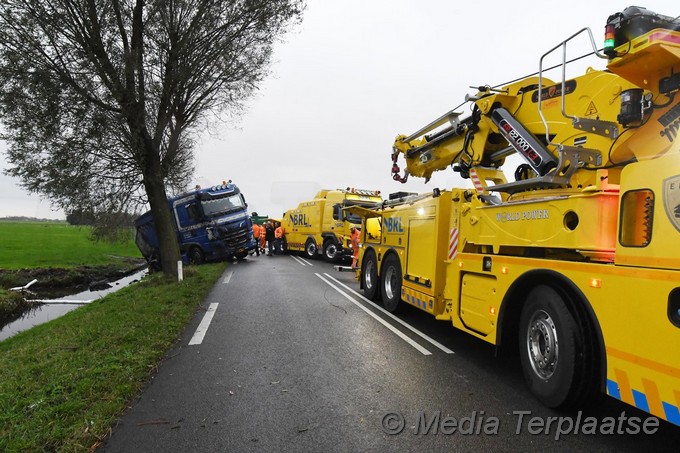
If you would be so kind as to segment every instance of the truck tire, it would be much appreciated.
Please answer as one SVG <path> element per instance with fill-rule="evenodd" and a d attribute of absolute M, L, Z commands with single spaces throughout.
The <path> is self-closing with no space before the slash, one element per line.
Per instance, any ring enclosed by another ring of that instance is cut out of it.
<path fill-rule="evenodd" d="M 153 273 L 154 272 L 160 272 L 162 269 L 161 263 L 160 254 L 155 251 L 148 257 L 147 261 L 149 268 L 149 272 Z"/>
<path fill-rule="evenodd" d="M 364 258 L 363 263 L 361 266 L 361 283 L 365 297 L 371 300 L 376 300 L 380 294 L 379 287 L 380 283 L 377 269 L 377 261 L 375 253 L 372 250 L 367 252 Z"/>
<path fill-rule="evenodd" d="M 308 238 L 305 244 L 305 256 L 308 258 L 312 259 L 316 258 L 318 248 L 316 243 L 314 239 L 312 238 Z"/>
<path fill-rule="evenodd" d="M 205 256 L 201 248 L 197 246 L 192 246 L 188 254 L 188 260 L 190 264 L 195 265 L 199 265 L 205 263 Z"/>
<path fill-rule="evenodd" d="M 593 382 L 588 382 L 587 372 L 593 359 L 582 343 L 583 335 L 579 324 L 567 307 L 562 297 L 556 290 L 549 286 L 541 285 L 533 289 L 527 297 L 520 316 L 519 341 L 521 362 L 524 376 L 530 390 L 538 400 L 548 407 L 557 408 L 568 408 L 583 403 L 586 396 L 592 393 Z"/>
<path fill-rule="evenodd" d="M 324 258 L 329 262 L 334 263 L 338 261 L 340 256 L 339 249 L 338 245 L 335 240 L 329 238 L 324 244 L 323 248 Z"/>
<path fill-rule="evenodd" d="M 401 297 L 402 273 L 399 259 L 396 255 L 390 254 L 385 259 L 381 269 L 381 292 L 383 307 L 389 312 L 394 313 L 398 312 L 401 306 Z"/>

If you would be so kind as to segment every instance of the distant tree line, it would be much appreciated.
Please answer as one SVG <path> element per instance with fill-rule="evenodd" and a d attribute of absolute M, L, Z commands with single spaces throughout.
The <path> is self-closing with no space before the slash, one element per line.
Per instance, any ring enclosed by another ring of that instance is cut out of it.
<path fill-rule="evenodd" d="M 45 218 L 41 218 L 22 216 L 9 216 L 5 217 L 0 217 L 0 221 L 9 222 L 44 222 L 46 223 L 63 222 L 63 220 L 58 220 Z"/>

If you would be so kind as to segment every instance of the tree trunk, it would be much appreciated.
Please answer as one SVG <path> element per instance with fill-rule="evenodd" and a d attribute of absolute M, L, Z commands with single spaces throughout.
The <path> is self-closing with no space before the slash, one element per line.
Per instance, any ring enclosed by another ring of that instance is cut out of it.
<path fill-rule="evenodd" d="M 158 236 L 160 257 L 162 270 L 164 274 L 173 276 L 176 280 L 178 276 L 177 269 L 177 261 L 181 259 L 177 236 L 167 199 L 165 188 L 160 172 L 151 172 L 154 174 L 144 175 L 144 183 L 149 202 L 157 236 Z"/>

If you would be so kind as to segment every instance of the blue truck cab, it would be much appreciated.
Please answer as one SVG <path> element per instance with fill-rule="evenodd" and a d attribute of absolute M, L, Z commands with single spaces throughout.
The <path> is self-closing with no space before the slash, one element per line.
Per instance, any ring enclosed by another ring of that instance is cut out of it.
<path fill-rule="evenodd" d="M 206 261 L 216 261 L 235 258 L 244 259 L 251 250 L 255 250 L 257 245 L 252 233 L 252 222 L 247 212 L 247 204 L 238 187 L 230 181 L 213 187 L 202 189 L 198 185 L 196 189 L 168 199 L 171 212 L 183 261 L 192 264 L 200 264 Z M 136 235 L 136 243 L 142 254 L 152 268 L 159 268 L 159 244 L 151 213 L 149 210 L 135 220 Z"/>

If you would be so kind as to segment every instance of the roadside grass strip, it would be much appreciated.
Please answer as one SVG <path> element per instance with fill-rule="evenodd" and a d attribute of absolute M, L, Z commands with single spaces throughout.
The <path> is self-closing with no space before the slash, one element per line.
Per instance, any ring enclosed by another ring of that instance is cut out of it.
<path fill-rule="evenodd" d="M 75 310 L 46 324 L 40 325 L 0 342 L 0 451 L 83 451 L 95 449 L 110 432 L 111 428 L 147 383 L 166 353 L 178 339 L 186 325 L 226 267 L 226 263 L 186 267 L 183 283 L 176 283 L 159 274 L 150 275 L 142 281 Z"/>

